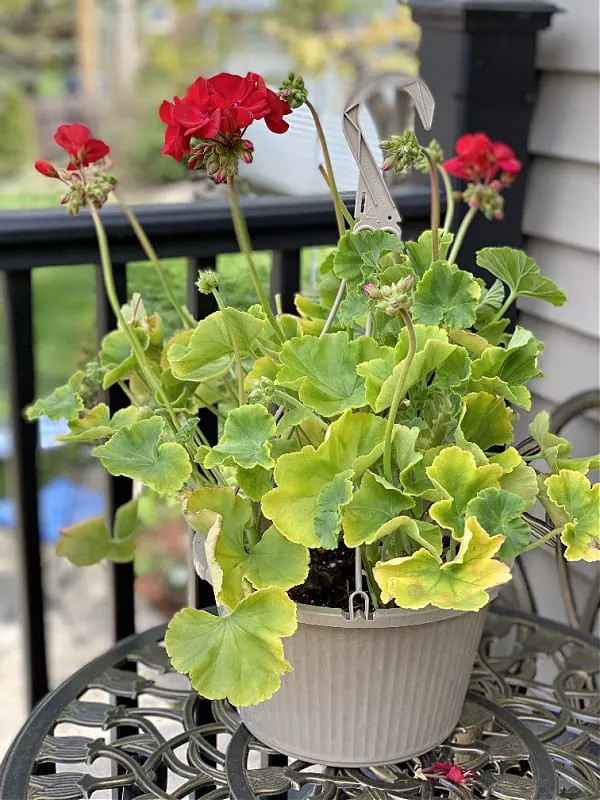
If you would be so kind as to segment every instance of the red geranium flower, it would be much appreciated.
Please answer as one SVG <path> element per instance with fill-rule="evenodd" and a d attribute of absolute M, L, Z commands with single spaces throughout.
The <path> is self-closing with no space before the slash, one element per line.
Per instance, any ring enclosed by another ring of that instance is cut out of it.
<path fill-rule="evenodd" d="M 217 135 L 221 118 L 221 111 L 212 105 L 206 80 L 200 77 L 191 85 L 182 101 L 174 103 L 172 114 L 173 122 L 180 127 L 184 137 L 194 137 L 210 139 Z"/>
<path fill-rule="evenodd" d="M 87 166 L 104 158 L 110 151 L 108 145 L 101 140 L 92 138 L 88 127 L 79 123 L 59 125 L 54 137 L 57 144 L 68 152 L 70 156 L 70 162 L 67 168 L 72 170 Z"/>
<path fill-rule="evenodd" d="M 481 133 L 466 134 L 459 138 L 456 143 L 457 156 L 444 162 L 445 169 L 451 174 L 468 182 L 481 183 L 492 181 L 500 170 L 501 171 L 515 178 L 522 166 L 511 148 L 501 142 L 492 142 L 486 134 Z"/>
<path fill-rule="evenodd" d="M 249 72 L 245 77 L 228 73 L 220 73 L 207 80 L 200 77 L 190 87 L 182 99 L 175 97 L 173 102 L 163 101 L 159 111 L 160 118 L 167 126 L 162 152 L 180 161 L 190 153 L 190 142 L 192 137 L 215 142 L 236 149 L 247 127 L 257 120 L 263 119 L 271 131 L 278 133 L 284 133 L 290 125 L 282 118 L 291 112 L 291 108 L 266 86 L 264 79 L 258 74 Z M 190 166 L 197 163 L 199 159 L 194 159 Z"/>

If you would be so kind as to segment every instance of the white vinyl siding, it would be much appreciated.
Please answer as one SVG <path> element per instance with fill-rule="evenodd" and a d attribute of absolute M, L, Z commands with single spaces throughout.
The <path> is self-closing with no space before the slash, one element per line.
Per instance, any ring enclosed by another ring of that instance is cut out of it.
<path fill-rule="evenodd" d="M 598 35 L 600 3 L 596 0 L 571 0 L 554 16 L 552 27 L 540 36 L 537 63 L 541 71 L 539 91 L 530 137 L 529 149 L 533 159 L 528 177 L 523 229 L 527 237 L 526 250 L 536 260 L 545 275 L 553 279 L 567 294 L 567 304 L 560 309 L 536 300 L 522 299 L 519 304 L 521 323 L 545 341 L 546 349 L 539 361 L 545 376 L 531 383 L 537 403 L 550 408 L 580 391 L 595 388 L 599 385 L 600 300 L 600 63 Z M 580 423 L 586 434 L 578 437 L 580 445 L 588 444 L 588 451 L 597 445 L 600 430 L 593 420 Z"/>

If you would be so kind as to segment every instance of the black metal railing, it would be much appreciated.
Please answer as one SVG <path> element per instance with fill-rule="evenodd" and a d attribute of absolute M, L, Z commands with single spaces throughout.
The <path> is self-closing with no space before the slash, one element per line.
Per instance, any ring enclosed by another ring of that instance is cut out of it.
<path fill-rule="evenodd" d="M 87 265 L 98 262 L 94 224 L 85 212 L 69 220 L 62 209 L 0 213 L 0 265 L 6 325 L 8 385 L 14 446 L 14 487 L 17 510 L 16 521 L 21 572 L 20 585 L 23 593 L 24 633 L 28 674 L 28 697 L 32 706 L 48 691 L 46 636 L 38 511 L 38 484 L 36 461 L 38 442 L 37 424 L 26 423 L 21 412 L 35 397 L 33 316 L 32 311 L 32 273 L 35 269 L 61 265 Z M 303 247 L 331 244 L 337 239 L 334 213 L 327 195 L 302 198 L 260 198 L 243 204 L 254 249 L 273 251 L 275 256 L 271 276 L 271 293 L 280 292 L 284 311 L 292 311 L 294 293 L 300 289 L 300 252 Z M 160 258 L 183 257 L 188 259 L 188 308 L 199 319 L 214 310 L 212 298 L 200 295 L 194 287 L 198 269 L 215 267 L 217 255 L 238 250 L 226 203 L 146 206 L 135 209 Z M 117 291 L 122 302 L 127 299 L 127 264 L 145 257 L 121 210 L 110 206 L 102 211 L 113 261 Z M 133 565 L 126 564 L 113 566 L 114 636 L 119 639 L 135 631 Z M 426 188 L 403 186 L 393 193 L 404 218 L 404 237 L 413 238 L 429 226 L 429 192 Z M 107 514 L 111 520 L 115 509 L 131 497 L 132 485 L 129 479 L 109 477 L 106 484 Z M 114 326 L 114 319 L 103 290 L 101 271 L 97 269 L 97 325 L 100 338 Z M 108 402 L 113 411 L 126 401 L 118 387 L 109 391 Z M 200 419 L 206 435 L 213 441 L 216 435 L 214 416 Z M 202 586 L 197 588 L 202 601 Z"/>

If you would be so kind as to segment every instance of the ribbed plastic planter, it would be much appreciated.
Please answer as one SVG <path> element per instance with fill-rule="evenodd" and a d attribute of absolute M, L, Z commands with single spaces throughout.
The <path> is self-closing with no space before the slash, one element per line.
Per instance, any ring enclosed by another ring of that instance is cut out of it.
<path fill-rule="evenodd" d="M 376 611 L 372 620 L 348 620 L 340 610 L 298 605 L 298 632 L 284 640 L 285 655 L 295 669 L 283 676 L 281 689 L 269 700 L 259 705 L 239 709 L 240 716 L 248 729 L 263 742 L 292 757 L 333 766 L 373 765 L 401 761 L 426 752 L 449 736 L 458 722 L 483 626 L 486 611 L 476 613 L 425 609 L 419 612 L 396 609 Z"/>
<path fill-rule="evenodd" d="M 280 690 L 269 700 L 257 705 L 237 709 L 249 731 L 267 745 L 294 758 L 332 766 L 375 765 L 405 760 L 426 752 L 449 736 L 458 722 L 485 618 L 485 609 L 477 613 L 429 608 L 418 611 L 400 609 L 376 610 L 371 619 L 358 618 L 351 620 L 340 610 L 298 604 L 298 631 L 284 641 L 285 656 L 294 668 L 283 676 Z M 202 541 L 195 543 L 195 566 L 202 577 L 207 577 Z"/>

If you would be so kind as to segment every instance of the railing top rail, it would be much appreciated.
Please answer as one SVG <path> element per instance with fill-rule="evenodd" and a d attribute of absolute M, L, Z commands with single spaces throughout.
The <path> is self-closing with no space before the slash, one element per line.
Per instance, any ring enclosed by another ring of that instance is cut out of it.
<path fill-rule="evenodd" d="M 35 267 L 94 263 L 97 259 L 97 247 L 92 219 L 85 212 L 70 220 L 62 208 L 0 212 L 0 271 L 28 269 Z M 136 207 L 135 211 L 161 257 L 192 256 L 200 258 L 238 250 L 227 203 L 217 200 L 209 203 L 142 205 Z M 249 199 L 242 203 L 255 250 L 288 250 L 310 245 L 331 244 L 336 239 L 334 210 L 329 194 L 301 197 L 266 197 Z M 108 205 L 102 212 L 113 260 L 120 263 L 145 258 L 142 251 L 120 208 Z M 405 185 L 394 189 L 393 196 L 405 220 L 404 229 L 407 238 L 420 233 L 429 214 L 430 196 L 429 187 Z M 355 201 L 348 196 L 344 198 L 351 210 Z"/>

